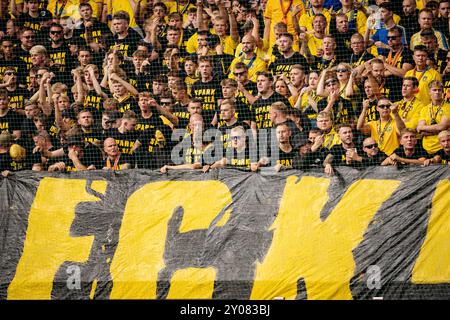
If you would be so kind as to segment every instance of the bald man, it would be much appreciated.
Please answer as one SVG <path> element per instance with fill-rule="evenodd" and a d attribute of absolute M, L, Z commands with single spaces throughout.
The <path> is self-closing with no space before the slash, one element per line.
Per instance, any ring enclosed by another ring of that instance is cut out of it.
<path fill-rule="evenodd" d="M 256 41 L 252 35 L 246 35 L 242 38 L 241 45 L 241 51 L 237 57 L 233 60 L 230 66 L 230 70 L 234 70 L 234 65 L 239 62 L 243 63 L 247 66 L 248 70 L 248 77 L 251 81 L 256 82 L 256 73 L 259 71 L 267 71 L 267 63 L 258 56 L 255 50 L 256 48 Z M 229 78 L 235 78 L 234 73 L 230 73 Z"/>
<path fill-rule="evenodd" d="M 109 170 L 122 170 L 131 169 L 131 165 L 130 156 L 126 154 L 120 152 L 115 139 L 111 137 L 109 137 L 104 140 L 104 151 L 106 156 L 105 165 L 102 169 Z"/>

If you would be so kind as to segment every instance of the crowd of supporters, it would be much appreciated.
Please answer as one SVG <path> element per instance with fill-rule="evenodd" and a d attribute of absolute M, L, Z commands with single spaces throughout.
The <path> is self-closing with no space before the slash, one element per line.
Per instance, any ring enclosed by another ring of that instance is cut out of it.
<path fill-rule="evenodd" d="M 176 169 L 197 169 L 232 168 L 255 171 L 265 167 L 276 170 L 319 168 L 331 176 L 338 165 L 362 168 L 369 166 L 447 165 L 450 158 L 450 56 L 447 43 L 450 36 L 450 1 L 328 0 L 126 0 L 0 0 L 0 170 L 4 176 L 19 170 L 54 171 L 73 171 L 103 169 L 118 170 L 137 168 L 159 169 L 162 173 Z"/>

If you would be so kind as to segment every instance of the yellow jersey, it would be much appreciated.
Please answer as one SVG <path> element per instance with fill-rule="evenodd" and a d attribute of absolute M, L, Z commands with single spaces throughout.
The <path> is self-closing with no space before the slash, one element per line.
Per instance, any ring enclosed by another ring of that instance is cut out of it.
<path fill-rule="evenodd" d="M 427 105 L 432 102 L 429 93 L 429 89 L 428 85 L 434 80 L 442 81 L 441 75 L 434 69 L 427 66 L 427 67 L 424 71 L 420 72 L 415 69 L 410 70 L 406 72 L 404 78 L 409 77 L 416 77 L 419 82 L 419 88 L 418 86 L 419 91 L 416 95 L 417 100 L 419 100 L 422 104 Z"/>
<path fill-rule="evenodd" d="M 450 118 L 450 104 L 446 103 L 442 105 L 438 106 L 433 106 L 431 103 L 424 107 L 423 107 L 420 113 L 419 120 L 420 121 L 424 120 L 426 125 L 439 124 L 444 116 L 445 117 Z M 441 147 L 437 135 L 430 136 L 424 136 L 422 141 L 424 149 L 430 154 L 435 154 Z"/>
<path fill-rule="evenodd" d="M 414 97 L 411 101 L 405 101 L 404 99 L 397 102 L 398 106 L 398 112 L 400 116 L 404 122 L 406 127 L 412 129 L 416 129 L 418 124 L 421 110 L 424 106 L 418 99 Z"/>
<path fill-rule="evenodd" d="M 226 54 L 233 55 L 234 57 L 234 52 L 239 43 L 240 42 L 236 42 L 230 37 L 232 36 L 227 36 L 220 38 L 222 44 L 224 48 L 223 52 Z M 189 39 L 186 44 L 186 51 L 190 54 L 197 53 L 198 45 L 198 35 L 199 34 L 195 33 Z M 211 34 L 216 34 L 214 30 L 212 28 L 210 31 Z"/>
<path fill-rule="evenodd" d="M 388 156 L 392 154 L 400 145 L 400 134 L 395 121 L 392 116 L 389 121 L 382 121 L 381 119 L 377 121 L 371 121 L 367 123 L 370 127 L 371 136 L 378 144 L 380 151 L 384 152 Z"/>
<path fill-rule="evenodd" d="M 230 66 L 229 78 L 230 78 L 234 79 L 234 75 L 233 72 L 235 64 L 239 62 L 242 62 L 247 65 L 248 69 L 248 77 L 252 82 L 256 82 L 256 73 L 259 71 L 267 71 L 267 63 L 261 59 L 257 56 L 256 56 L 252 59 L 246 59 L 242 56 L 238 58 L 234 58 Z"/>

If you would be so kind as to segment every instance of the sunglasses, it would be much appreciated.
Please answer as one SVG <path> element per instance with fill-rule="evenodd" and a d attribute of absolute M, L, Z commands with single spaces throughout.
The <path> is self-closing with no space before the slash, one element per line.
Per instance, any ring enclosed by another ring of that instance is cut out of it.
<path fill-rule="evenodd" d="M 390 105 L 384 104 L 386 105 L 379 105 L 378 108 L 383 109 L 390 109 Z"/>
<path fill-rule="evenodd" d="M 26 39 L 33 39 L 36 37 L 32 35 L 29 36 L 22 36 Z"/>
<path fill-rule="evenodd" d="M 64 32 L 60 31 L 50 31 L 50 34 L 57 35 L 57 34 L 61 34 Z"/>
<path fill-rule="evenodd" d="M 387 40 L 394 40 L 400 37 L 398 36 L 389 36 L 388 35 Z"/>
<path fill-rule="evenodd" d="M 160 104 L 163 105 L 172 105 L 172 102 L 162 102 L 162 100 Z"/>
<path fill-rule="evenodd" d="M 336 72 L 341 73 L 348 72 L 348 69 L 337 69 Z"/>
<path fill-rule="evenodd" d="M 238 76 L 246 74 L 245 73 L 245 71 L 241 72 L 233 72 L 234 76 Z"/>
<path fill-rule="evenodd" d="M 368 145 L 364 146 L 364 147 L 369 149 L 373 149 L 379 146 L 376 144 L 372 144 Z"/>
<path fill-rule="evenodd" d="M 333 85 L 337 83 L 337 81 L 333 80 L 331 81 L 329 81 L 325 83 L 325 86 L 329 86 Z"/>

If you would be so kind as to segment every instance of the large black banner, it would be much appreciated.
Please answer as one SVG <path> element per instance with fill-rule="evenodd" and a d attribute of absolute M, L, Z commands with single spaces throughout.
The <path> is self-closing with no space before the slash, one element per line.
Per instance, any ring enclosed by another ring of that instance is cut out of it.
<path fill-rule="evenodd" d="M 276 299 L 371 299 L 376 296 L 385 299 L 449 299 L 450 295 L 450 167 L 444 166 L 423 168 L 415 167 L 401 170 L 391 167 L 371 168 L 363 171 L 345 168 L 338 169 L 335 176 L 329 177 L 320 172 L 287 171 L 282 173 L 247 173 L 231 170 L 214 171 L 206 174 L 199 172 L 171 172 L 167 174 L 145 170 L 135 170 L 120 172 L 99 171 L 64 174 L 22 172 L 0 179 L 0 299 Z"/>

